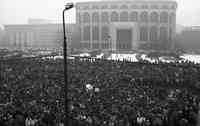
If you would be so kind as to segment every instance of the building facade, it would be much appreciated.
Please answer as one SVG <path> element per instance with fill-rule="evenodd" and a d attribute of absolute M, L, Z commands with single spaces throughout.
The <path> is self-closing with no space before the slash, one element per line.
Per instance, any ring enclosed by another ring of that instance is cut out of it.
<path fill-rule="evenodd" d="M 92 2 L 84 2 L 76 4 L 76 22 L 79 27 L 81 36 L 80 47 L 83 49 L 89 49 L 93 50 L 97 49 L 106 50 L 132 50 L 145 49 L 147 48 L 152 49 L 158 45 L 159 48 L 163 47 L 168 49 L 173 47 L 173 40 L 175 36 L 176 30 L 176 16 L 177 2 L 170 0 L 111 0 L 104 1 Z"/>
<path fill-rule="evenodd" d="M 200 26 L 192 26 L 190 27 L 186 27 L 181 33 L 177 35 L 176 40 L 177 38 L 177 47 L 180 48 L 187 50 L 200 50 Z"/>
<path fill-rule="evenodd" d="M 61 24 L 36 24 L 34 25 L 28 24 L 24 25 L 5 25 L 6 39 L 6 46 L 8 47 L 20 49 L 27 48 L 33 48 L 50 49 L 54 49 L 61 48 L 63 45 L 63 25 Z M 71 47 L 72 39 L 73 34 L 77 34 L 73 32 L 77 31 L 75 30 L 77 29 L 75 24 L 67 24 L 66 26 L 67 42 L 68 48 Z"/>

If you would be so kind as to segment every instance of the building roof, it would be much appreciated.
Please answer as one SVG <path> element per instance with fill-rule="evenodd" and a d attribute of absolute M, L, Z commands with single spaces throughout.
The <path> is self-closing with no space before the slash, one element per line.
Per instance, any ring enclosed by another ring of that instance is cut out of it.
<path fill-rule="evenodd" d="M 174 0 L 100 0 L 103 1 L 176 1 Z"/>
<path fill-rule="evenodd" d="M 129 2 L 127 3 L 135 2 L 139 2 L 137 3 L 144 2 L 149 2 L 156 3 L 154 2 L 158 3 L 156 2 L 161 3 L 159 2 L 163 3 L 161 2 L 167 3 L 171 3 L 172 2 L 177 4 L 177 0 L 87 0 L 89 1 L 81 2 L 77 2 L 77 4 L 81 3 L 84 4 L 97 3 L 101 3 L 102 1 L 102 3 L 106 2 L 110 3 L 114 2 L 112 3 L 125 2 Z"/>

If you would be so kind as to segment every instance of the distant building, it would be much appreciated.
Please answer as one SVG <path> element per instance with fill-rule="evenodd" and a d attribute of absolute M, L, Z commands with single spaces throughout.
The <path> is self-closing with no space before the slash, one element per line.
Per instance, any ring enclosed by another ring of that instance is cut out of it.
<path fill-rule="evenodd" d="M 177 3 L 172 0 L 103 0 L 96 2 L 82 2 L 76 4 L 76 23 L 80 26 L 81 36 L 81 42 L 80 44 L 82 49 L 86 49 L 117 50 L 130 50 L 147 49 L 144 47 L 150 48 L 150 49 L 158 45 L 162 46 L 166 49 L 172 48 L 174 43 L 173 42 L 175 36 L 176 30 L 176 15 Z"/>
<path fill-rule="evenodd" d="M 29 18 L 28 20 L 28 24 L 53 24 L 54 22 L 50 20 L 45 19 L 41 19 Z"/>
<path fill-rule="evenodd" d="M 188 27 L 183 30 L 177 37 L 177 42 L 179 47 L 182 48 L 189 50 L 200 49 L 200 26 L 191 26 L 193 27 Z"/>
<path fill-rule="evenodd" d="M 6 37 L 7 46 L 13 48 L 23 49 L 24 48 L 47 48 L 51 49 L 55 48 L 59 48 L 63 46 L 63 31 L 62 24 L 41 24 L 33 25 L 28 24 L 24 25 L 5 25 Z M 71 47 L 71 44 L 74 39 L 71 37 L 79 33 L 78 32 L 75 24 L 67 24 L 66 27 L 67 38 L 68 46 Z M 77 41 L 79 40 L 74 40 Z"/>

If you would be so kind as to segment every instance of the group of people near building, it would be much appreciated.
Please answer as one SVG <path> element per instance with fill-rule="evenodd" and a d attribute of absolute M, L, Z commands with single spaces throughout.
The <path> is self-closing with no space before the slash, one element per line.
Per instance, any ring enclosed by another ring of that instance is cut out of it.
<path fill-rule="evenodd" d="M 88 59 L 76 58 L 68 60 L 68 92 L 69 122 L 71 126 L 196 126 L 198 122 L 198 116 L 200 96 L 200 67 L 198 64 L 190 63 L 151 63 L 142 61 L 136 62 L 122 61 L 118 61 L 99 59 L 94 60 Z M 55 126 L 64 124 L 65 115 L 64 111 L 65 103 L 65 94 L 63 70 L 63 60 L 61 59 L 24 58 L 15 60 L 4 60 L 0 62 L 1 69 L 0 80 L 1 78 L 0 93 L 0 126 Z"/>

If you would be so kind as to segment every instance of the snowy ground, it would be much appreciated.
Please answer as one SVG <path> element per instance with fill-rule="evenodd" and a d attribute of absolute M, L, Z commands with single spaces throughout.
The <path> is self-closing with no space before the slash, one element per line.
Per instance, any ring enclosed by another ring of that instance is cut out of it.
<path fill-rule="evenodd" d="M 173 62 L 174 62 L 177 60 L 173 57 L 165 57 L 167 56 L 158 57 L 157 59 L 153 58 L 155 59 L 149 57 L 145 54 L 140 53 L 128 54 L 116 54 L 114 53 L 108 56 L 107 57 L 108 60 L 121 60 L 119 61 L 127 60 L 133 62 L 138 62 L 140 60 L 145 60 L 153 63 L 154 62 L 159 61 L 157 60 L 168 63 Z M 195 63 L 199 63 L 200 65 L 200 55 L 194 54 L 184 54 L 179 57 L 183 60 L 178 60 L 181 61 L 190 61 Z M 25 54 L 21 57 L 34 57 L 40 54 L 41 55 L 46 55 L 51 53 L 49 51 L 43 52 L 45 51 L 39 51 L 41 52 L 37 52 L 37 54 Z M 67 58 L 70 59 L 74 59 L 74 57 L 90 57 L 92 56 L 88 53 L 80 53 L 82 54 L 73 55 Z M 50 59 L 63 59 L 63 56 L 61 55 L 57 56 L 54 56 L 44 57 L 45 60 L 45 58 Z M 102 59 L 100 58 L 104 58 L 107 56 L 102 53 L 98 55 L 94 58 Z M 9 54 L 4 57 L 9 57 L 18 54 L 12 53 L 14 54 Z"/>
<path fill-rule="evenodd" d="M 189 61 L 196 63 L 200 63 L 200 55 L 188 54 L 183 54 L 185 55 L 179 56 L 182 58 Z"/>
<path fill-rule="evenodd" d="M 146 54 L 140 54 L 137 53 L 133 54 L 112 54 L 106 59 L 111 60 L 121 60 L 119 61 L 127 60 L 133 62 L 138 62 L 140 59 L 148 61 L 152 63 L 153 63 L 159 60 L 160 61 L 167 63 L 174 62 L 176 61 L 174 57 L 169 57 L 163 56 L 156 59 L 154 57 L 154 59 L 149 57 L 148 58 Z M 184 54 L 179 58 L 183 59 L 178 61 L 190 61 L 195 63 L 199 63 L 200 65 L 200 55 L 188 54 Z M 90 54 L 88 53 L 82 53 L 84 54 L 74 55 L 70 57 L 67 58 L 69 59 L 74 59 L 75 56 L 86 57 L 90 57 Z M 63 57 L 61 56 L 50 56 L 52 57 L 47 57 L 45 58 L 54 59 L 63 59 Z M 103 58 L 104 54 L 102 53 L 98 55 L 95 57 L 99 59 L 102 58 Z"/>

